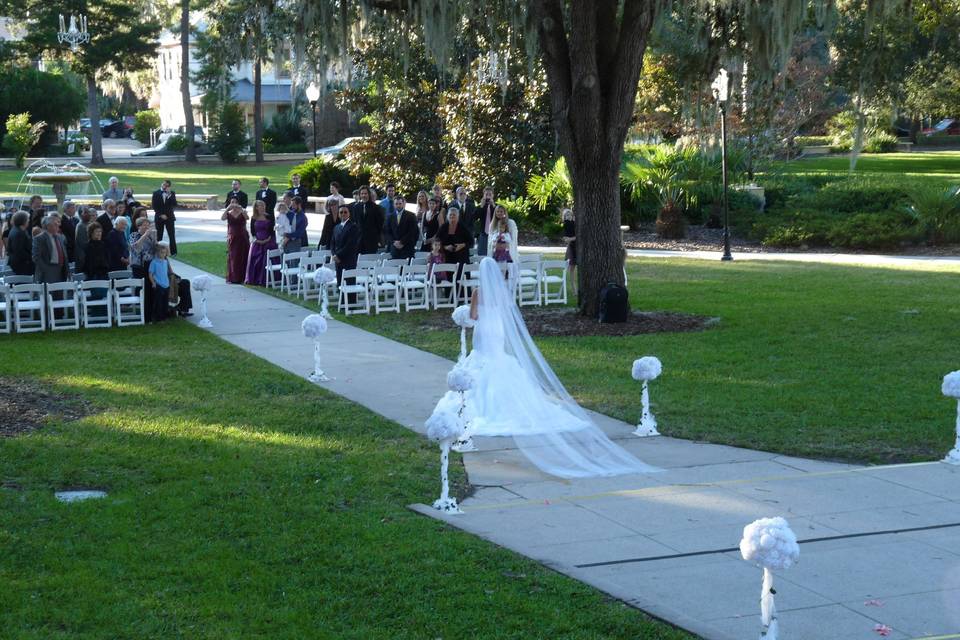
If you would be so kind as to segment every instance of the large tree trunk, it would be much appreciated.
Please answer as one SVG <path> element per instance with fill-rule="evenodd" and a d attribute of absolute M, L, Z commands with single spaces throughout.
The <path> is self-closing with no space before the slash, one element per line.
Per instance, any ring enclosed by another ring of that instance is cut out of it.
<path fill-rule="evenodd" d="M 254 73 L 254 115 L 255 160 L 258 164 L 264 162 L 263 137 L 262 100 L 262 62 L 259 52 L 255 54 Z"/>
<path fill-rule="evenodd" d="M 105 165 L 102 148 L 102 132 L 99 124 L 100 120 L 100 115 L 99 106 L 97 98 L 97 86 L 93 74 L 86 76 L 88 105 L 88 109 L 91 125 L 90 129 L 91 143 L 91 165 Z"/>
<path fill-rule="evenodd" d="M 189 44 L 190 38 L 190 0 L 181 0 L 180 33 L 181 59 L 181 72 L 180 87 L 182 103 L 184 114 L 186 143 L 185 158 L 187 162 L 197 162 L 197 157 L 195 143 L 195 125 L 192 108 L 190 92 L 190 48 Z"/>
<path fill-rule="evenodd" d="M 554 126 L 558 135 L 560 149 L 570 169 L 577 221 L 577 238 L 580 309 L 583 314 L 593 316 L 598 312 L 600 288 L 609 282 L 624 283 L 623 250 L 620 231 L 621 212 L 620 207 L 619 168 L 625 140 L 633 113 L 634 102 L 646 44 L 656 16 L 667 3 L 663 0 L 625 0 L 620 18 L 618 0 L 577 1 L 569 4 L 570 20 L 565 20 L 562 0 L 535 0 L 532 12 L 539 34 L 542 57 L 549 84 Z"/>

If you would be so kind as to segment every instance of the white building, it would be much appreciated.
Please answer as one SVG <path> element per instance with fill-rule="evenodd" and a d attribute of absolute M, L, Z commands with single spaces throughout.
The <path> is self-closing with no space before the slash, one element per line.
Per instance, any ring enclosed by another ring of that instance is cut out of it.
<path fill-rule="evenodd" d="M 166 30 L 160 36 L 156 65 L 158 83 L 152 106 L 158 110 L 162 128 L 175 129 L 185 124 L 180 88 L 182 60 L 179 35 Z M 287 110 L 291 105 L 291 79 L 289 71 L 288 57 L 278 56 L 278 60 L 265 61 L 262 65 L 261 76 L 263 114 L 264 123 L 268 124 L 275 113 Z M 253 113 L 254 91 L 252 62 L 244 61 L 230 70 L 233 79 L 232 98 L 245 110 L 248 127 L 253 129 Z M 203 95 L 200 89 L 191 82 L 190 91 L 196 125 L 206 126 L 207 122 L 200 108 L 200 101 Z M 203 31 L 207 25 L 202 13 L 198 12 L 191 15 L 191 22 L 196 30 Z M 191 46 L 190 59 L 191 74 L 199 70 L 201 64 L 195 57 Z"/>

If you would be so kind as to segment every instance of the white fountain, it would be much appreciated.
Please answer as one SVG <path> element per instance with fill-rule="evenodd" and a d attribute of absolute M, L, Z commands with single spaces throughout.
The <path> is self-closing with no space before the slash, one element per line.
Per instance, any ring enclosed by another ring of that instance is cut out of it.
<path fill-rule="evenodd" d="M 18 184 L 17 195 L 23 199 L 29 198 L 35 187 L 39 185 L 50 185 L 57 201 L 57 210 L 61 212 L 70 184 L 85 184 L 92 181 L 100 192 L 104 190 L 102 184 L 93 171 L 76 161 L 70 161 L 63 164 L 56 164 L 48 160 L 39 160 L 32 163 L 27 167 Z"/>

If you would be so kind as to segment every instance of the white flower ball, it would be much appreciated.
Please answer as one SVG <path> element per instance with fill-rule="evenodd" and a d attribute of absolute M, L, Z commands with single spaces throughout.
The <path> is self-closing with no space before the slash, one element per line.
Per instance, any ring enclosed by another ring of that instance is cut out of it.
<path fill-rule="evenodd" d="M 765 568 L 773 570 L 781 570 L 789 568 L 799 560 L 799 548 L 795 534 L 790 528 L 786 520 L 781 517 L 758 519 L 744 528 L 743 537 L 739 545 L 743 559 Z"/>
<path fill-rule="evenodd" d="M 946 396 L 960 399 L 960 371 L 954 371 L 944 376 L 942 386 L 942 393 Z"/>
<path fill-rule="evenodd" d="M 311 339 L 315 339 L 327 331 L 327 322 L 325 318 L 318 314 L 311 314 L 304 319 L 302 323 L 302 331 L 304 336 Z"/>
<path fill-rule="evenodd" d="M 433 414 L 429 417 L 425 424 L 427 431 L 427 437 L 432 440 L 438 442 L 455 439 L 460 436 L 462 432 L 462 428 L 456 415 L 444 410 L 435 410 Z"/>
<path fill-rule="evenodd" d="M 645 356 L 634 361 L 632 369 L 632 376 L 635 380 L 642 381 L 650 381 L 655 379 L 662 373 L 662 365 L 659 359 L 653 356 Z"/>
<path fill-rule="evenodd" d="M 460 305 L 452 312 L 452 319 L 457 326 L 464 328 L 471 328 L 475 326 L 475 320 L 471 316 L 471 310 L 470 305 Z"/>
<path fill-rule="evenodd" d="M 456 392 L 465 392 L 471 389 L 474 383 L 473 375 L 467 368 L 456 366 L 448 373 L 447 380 L 449 390 Z"/>
<path fill-rule="evenodd" d="M 207 275 L 201 275 L 192 279 L 191 284 L 193 289 L 199 292 L 207 292 L 212 286 L 213 282 L 211 277 Z"/>
<path fill-rule="evenodd" d="M 322 285 L 327 284 L 336 280 L 336 272 L 325 266 L 316 270 L 313 275 L 315 283 L 322 286 Z"/>

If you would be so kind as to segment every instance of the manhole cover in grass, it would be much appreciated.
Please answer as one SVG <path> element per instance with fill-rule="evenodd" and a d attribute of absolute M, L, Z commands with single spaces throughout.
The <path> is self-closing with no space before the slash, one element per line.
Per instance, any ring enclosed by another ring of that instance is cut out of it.
<path fill-rule="evenodd" d="M 0 404 L 0 437 L 11 437 L 31 432 L 42 427 L 51 420 L 73 421 L 90 414 L 90 407 L 84 400 L 55 392 L 40 382 L 34 380 L 0 377 L 0 388 L 4 388 L 4 400 Z"/>

